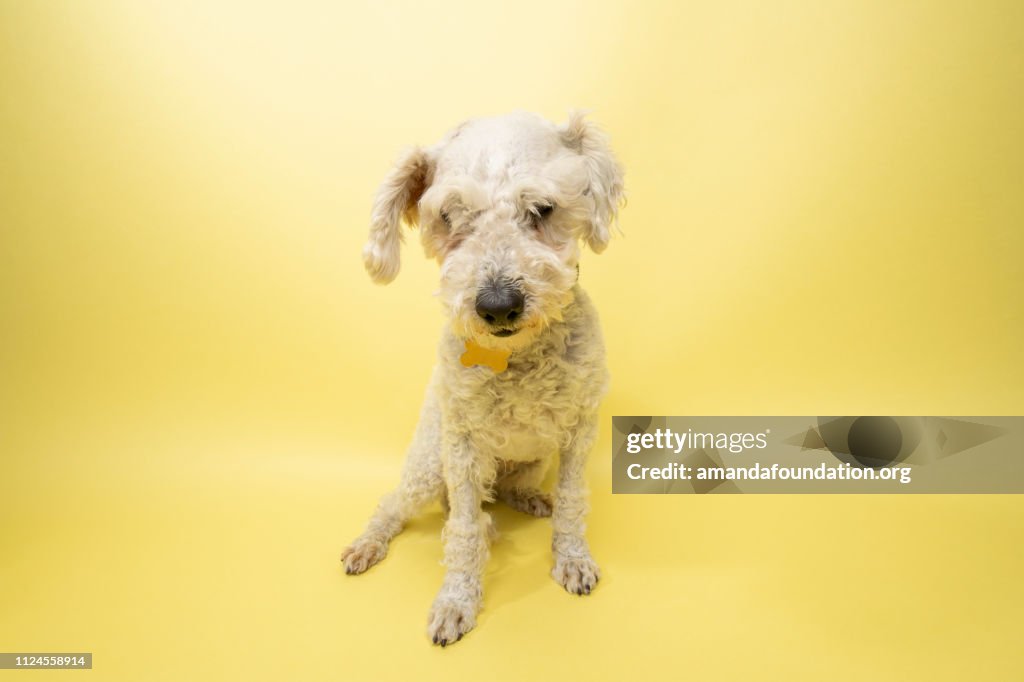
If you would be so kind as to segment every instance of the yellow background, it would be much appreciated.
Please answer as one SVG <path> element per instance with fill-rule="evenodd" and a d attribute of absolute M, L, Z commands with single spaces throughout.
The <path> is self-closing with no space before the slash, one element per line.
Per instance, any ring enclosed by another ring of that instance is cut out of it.
<path fill-rule="evenodd" d="M 36 2 L 1 0 L 0 31 L 0 650 L 95 652 L 94 671 L 39 673 L 40 679 L 649 679 L 1007 679 L 1021 671 L 1024 499 L 992 496 L 611 497 L 609 420 L 612 414 L 1020 414 L 1024 409 L 1022 292 L 1024 7 L 1020 2 L 510 2 L 380 3 Z M 336 557 L 396 478 L 433 360 L 441 310 L 432 296 L 437 272 L 410 239 L 399 279 L 389 287 L 372 286 L 359 263 L 372 193 L 402 145 L 431 142 L 466 117 L 523 108 L 560 120 L 576 106 L 591 107 L 628 171 L 623 233 L 602 256 L 586 255 L 581 278 L 602 314 L 613 381 L 592 463 L 592 546 L 606 576 L 590 599 L 567 595 L 549 577 L 549 524 L 502 509 L 479 628 L 452 649 L 433 648 L 425 636 L 426 614 L 442 575 L 439 510 L 433 508 L 397 539 L 387 560 L 362 578 L 344 576 Z"/>

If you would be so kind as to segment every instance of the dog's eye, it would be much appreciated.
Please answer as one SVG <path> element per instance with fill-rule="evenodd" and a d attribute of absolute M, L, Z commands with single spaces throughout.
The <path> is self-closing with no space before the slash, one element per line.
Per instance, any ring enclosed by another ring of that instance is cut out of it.
<path fill-rule="evenodd" d="M 450 217 L 447 212 L 443 211 L 439 214 L 444 223 L 449 227 L 451 227 L 451 222 Z"/>
<path fill-rule="evenodd" d="M 532 207 L 531 211 L 533 219 L 533 229 L 540 229 L 540 223 L 553 213 L 554 206 L 549 204 L 540 204 Z"/>

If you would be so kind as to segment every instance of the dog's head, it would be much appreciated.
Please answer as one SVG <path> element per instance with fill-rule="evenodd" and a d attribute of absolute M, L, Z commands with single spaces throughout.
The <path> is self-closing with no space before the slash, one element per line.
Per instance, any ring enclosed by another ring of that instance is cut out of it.
<path fill-rule="evenodd" d="M 397 275 L 400 263 L 401 222 L 420 227 L 425 253 L 441 263 L 441 296 L 456 335 L 490 348 L 512 350 L 525 347 L 572 302 L 581 240 L 597 253 L 605 250 L 623 193 L 622 172 L 601 132 L 577 112 L 561 127 L 533 114 L 518 112 L 505 116 L 467 121 L 431 148 L 412 148 L 403 154 L 385 179 L 376 196 L 369 238 L 363 252 L 365 267 L 376 282 L 388 283 Z"/>

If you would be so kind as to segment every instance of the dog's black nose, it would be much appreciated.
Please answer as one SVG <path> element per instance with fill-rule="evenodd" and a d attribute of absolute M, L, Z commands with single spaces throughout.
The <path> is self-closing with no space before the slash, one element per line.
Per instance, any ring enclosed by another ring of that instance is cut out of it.
<path fill-rule="evenodd" d="M 478 315 L 488 323 L 497 326 L 506 326 L 512 324 L 523 312 L 525 300 L 524 295 L 513 286 L 500 283 L 496 283 L 484 287 L 479 290 L 475 308 Z"/>

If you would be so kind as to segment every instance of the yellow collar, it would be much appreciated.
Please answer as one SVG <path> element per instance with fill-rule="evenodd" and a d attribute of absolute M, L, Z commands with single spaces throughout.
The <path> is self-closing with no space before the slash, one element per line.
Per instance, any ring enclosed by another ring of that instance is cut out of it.
<path fill-rule="evenodd" d="M 504 351 L 494 350 L 482 347 L 470 340 L 466 340 L 465 345 L 466 351 L 460 358 L 461 364 L 466 367 L 481 366 L 486 366 L 492 369 L 496 373 L 500 373 L 506 370 L 508 366 L 508 359 L 511 353 L 510 351 Z"/>

